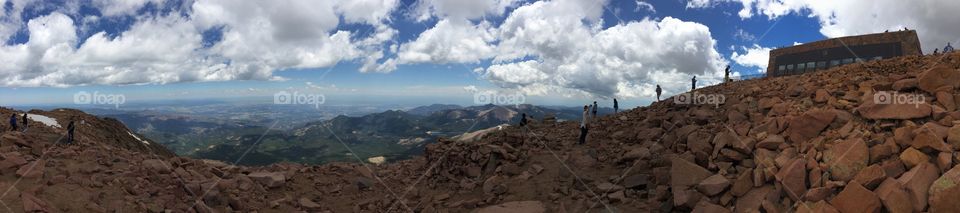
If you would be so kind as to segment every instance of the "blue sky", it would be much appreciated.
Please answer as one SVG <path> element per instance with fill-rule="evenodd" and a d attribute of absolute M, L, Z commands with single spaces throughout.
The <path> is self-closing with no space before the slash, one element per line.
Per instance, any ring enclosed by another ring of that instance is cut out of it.
<path fill-rule="evenodd" d="M 768 49 L 832 37 L 878 32 L 906 27 L 919 30 L 925 51 L 957 39 L 958 30 L 942 26 L 957 26 L 957 20 L 930 18 L 960 7 L 955 1 L 924 1 L 900 6 L 897 1 L 842 2 L 758 0 L 696 0 L 692 1 L 582 0 L 531 1 L 513 0 L 474 1 L 470 0 L 234 1 L 149 0 L 121 2 L 92 0 L 76 1 L 68 0 L 50 1 L 0 0 L 4 8 L 0 21 L 0 37 L 6 39 L 0 51 L 0 105 L 69 104 L 79 91 L 124 95 L 128 101 L 198 99 L 237 97 L 268 97 L 279 91 L 297 91 L 327 95 L 329 104 L 348 104 L 359 100 L 391 102 L 397 98 L 412 97 L 435 103 L 473 104 L 476 92 L 495 91 L 499 94 L 522 94 L 532 104 L 575 105 L 593 100 L 619 99 L 627 106 L 645 105 L 654 99 L 652 87 L 660 83 L 670 96 L 689 88 L 689 77 L 697 75 L 701 86 L 720 82 L 723 66 L 730 64 L 738 75 L 762 74 Z"/>

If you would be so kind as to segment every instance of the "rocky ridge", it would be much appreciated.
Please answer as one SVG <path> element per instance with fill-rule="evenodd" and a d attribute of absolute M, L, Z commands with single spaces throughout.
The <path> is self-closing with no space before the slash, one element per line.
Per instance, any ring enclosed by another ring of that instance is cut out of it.
<path fill-rule="evenodd" d="M 353 163 L 335 163 L 317 166 L 281 163 L 262 167 L 236 166 L 221 162 L 176 157 L 149 146 L 107 118 L 85 117 L 92 127 L 78 129 L 78 145 L 53 145 L 62 128 L 35 125 L 26 134 L 7 132 L 0 134 L 0 190 L 7 189 L 0 197 L 5 210 L 29 212 L 83 211 L 88 212 L 224 212 L 228 211 L 303 212 L 571 212 L 600 211 L 627 212 L 960 212 L 956 199 L 960 197 L 960 155 L 960 113 L 957 92 L 960 87 L 960 54 L 913 56 L 860 63 L 802 75 L 741 81 L 698 89 L 696 93 L 725 96 L 725 103 L 718 105 L 679 104 L 668 100 L 595 120 L 587 145 L 576 145 L 577 122 L 533 122 L 528 129 L 512 126 L 473 142 L 442 140 L 427 146 L 423 157 L 380 165 Z M 33 111 L 63 120 L 73 116 L 88 116 L 77 110 Z M 892 102 L 918 99 L 923 102 Z"/>

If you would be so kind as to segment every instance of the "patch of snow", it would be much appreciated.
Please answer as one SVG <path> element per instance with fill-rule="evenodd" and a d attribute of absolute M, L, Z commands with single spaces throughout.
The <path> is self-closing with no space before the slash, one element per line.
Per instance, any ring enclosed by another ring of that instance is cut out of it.
<path fill-rule="evenodd" d="M 141 139 L 131 132 L 128 131 L 128 134 L 136 139 L 141 142 L 145 144 L 149 145 L 149 142 L 146 141 Z"/>
<path fill-rule="evenodd" d="M 376 156 L 378 157 L 373 157 L 366 159 L 371 163 L 372 163 L 376 165 L 380 165 L 386 162 L 386 160 L 384 156 Z"/>
<path fill-rule="evenodd" d="M 41 115 L 35 114 L 28 114 L 28 118 L 35 121 L 40 122 L 48 126 L 58 128 L 62 128 L 59 124 L 56 120 L 56 119 Z"/>

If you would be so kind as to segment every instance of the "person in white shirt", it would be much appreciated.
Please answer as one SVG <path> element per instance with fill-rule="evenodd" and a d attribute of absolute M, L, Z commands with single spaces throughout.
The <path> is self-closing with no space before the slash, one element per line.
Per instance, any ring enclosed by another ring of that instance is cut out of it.
<path fill-rule="evenodd" d="M 581 133 L 580 135 L 578 144 L 584 144 L 588 133 L 588 126 L 590 113 L 589 115 L 589 108 L 591 108 L 587 105 L 585 105 L 583 111 L 583 115 L 582 120 L 580 126 Z"/>

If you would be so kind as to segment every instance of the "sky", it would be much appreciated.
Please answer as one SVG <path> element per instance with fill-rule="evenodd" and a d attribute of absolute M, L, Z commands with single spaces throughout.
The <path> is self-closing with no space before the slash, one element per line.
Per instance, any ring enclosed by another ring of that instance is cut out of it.
<path fill-rule="evenodd" d="M 654 86 L 661 85 L 666 96 L 688 91 L 691 77 L 696 76 L 700 87 L 721 82 L 725 65 L 731 66 L 735 76 L 764 74 L 769 50 L 829 38 L 872 33 L 908 28 L 917 30 L 925 53 L 960 39 L 960 21 L 954 13 L 960 10 L 960 1 L 944 0 L 854 0 L 834 1 L 812 0 L 554 0 L 550 1 L 512 0 L 288 0 L 266 1 L 251 0 L 207 1 L 175 0 L 58 0 L 52 1 L 0 0 L 0 39 L 0 105 L 63 104 L 76 103 L 78 95 L 92 94 L 93 105 L 109 97 L 123 96 L 125 101 L 210 99 L 245 97 L 268 99 L 282 91 L 326 96 L 326 104 L 375 103 L 408 99 L 423 105 L 436 103 L 479 104 L 478 100 L 495 100 L 502 105 L 517 102 L 547 105 L 579 105 L 596 100 L 607 101 L 616 97 L 623 107 L 647 105 L 655 99 Z"/>

